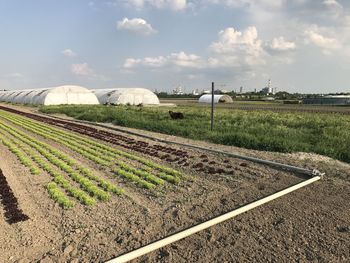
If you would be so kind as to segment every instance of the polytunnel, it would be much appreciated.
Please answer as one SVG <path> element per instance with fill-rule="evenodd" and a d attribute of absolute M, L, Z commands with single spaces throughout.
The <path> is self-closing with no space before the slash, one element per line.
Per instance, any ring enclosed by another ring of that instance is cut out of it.
<path fill-rule="evenodd" d="M 80 86 L 67 85 L 63 86 L 55 87 L 40 89 L 34 89 L 5 91 L 0 94 L 0 101 L 23 104 L 42 105 L 50 105 L 73 104 L 99 104 L 98 100 L 94 93 L 87 89 Z"/>
<path fill-rule="evenodd" d="M 227 95 L 214 95 L 214 103 L 232 103 L 233 101 L 231 97 Z M 205 94 L 200 97 L 198 102 L 201 103 L 211 103 L 212 101 L 212 95 L 210 94 Z"/>
<path fill-rule="evenodd" d="M 114 89 L 97 89 L 93 90 L 98 99 L 100 104 L 125 105 L 157 105 L 160 103 L 158 97 L 151 91 L 147 89 L 143 88 L 118 88 Z"/>

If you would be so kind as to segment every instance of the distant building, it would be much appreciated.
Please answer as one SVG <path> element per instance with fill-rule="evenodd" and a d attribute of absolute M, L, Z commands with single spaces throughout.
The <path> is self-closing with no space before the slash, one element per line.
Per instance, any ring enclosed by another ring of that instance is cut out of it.
<path fill-rule="evenodd" d="M 216 89 L 215 91 L 214 89 L 214 94 L 226 94 L 229 92 L 226 90 L 220 89 Z"/>
<path fill-rule="evenodd" d="M 202 94 L 211 94 L 211 90 L 203 90 Z"/>
<path fill-rule="evenodd" d="M 350 105 L 350 95 L 334 95 L 336 96 L 331 95 L 329 96 L 320 97 L 314 98 L 304 98 L 303 100 L 303 104 L 309 104 L 328 105 Z"/>
<path fill-rule="evenodd" d="M 196 89 L 192 91 L 192 95 L 196 96 L 200 94 L 199 93 L 198 89 Z"/>
<path fill-rule="evenodd" d="M 174 89 L 173 90 L 173 94 L 176 95 L 183 95 L 184 94 L 183 87 L 181 86 L 179 86 Z"/>
<path fill-rule="evenodd" d="M 272 95 L 276 94 L 273 92 L 277 89 L 274 90 L 271 85 L 271 79 L 268 80 L 268 85 L 264 88 L 261 90 L 261 93 L 265 95 Z"/>

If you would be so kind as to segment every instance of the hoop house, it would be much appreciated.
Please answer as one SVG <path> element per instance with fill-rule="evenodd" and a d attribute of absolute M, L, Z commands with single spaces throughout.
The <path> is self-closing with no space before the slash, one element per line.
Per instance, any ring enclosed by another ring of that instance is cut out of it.
<path fill-rule="evenodd" d="M 43 105 L 50 105 L 73 104 L 99 104 L 98 100 L 94 94 L 89 90 L 80 86 L 76 86 L 66 85 L 64 86 L 54 87 L 50 88 L 38 89 L 26 90 L 6 91 L 1 93 L 0 98 L 1 101 L 24 104 Z"/>
<path fill-rule="evenodd" d="M 118 88 L 114 89 L 97 89 L 93 90 L 100 103 L 101 104 L 124 105 L 158 105 L 159 101 L 158 97 L 151 91 L 147 89 L 141 88 Z"/>
<path fill-rule="evenodd" d="M 232 103 L 233 101 L 231 97 L 227 95 L 214 95 L 214 103 Z M 211 103 L 212 101 L 212 95 L 210 94 L 205 94 L 200 97 L 198 102 L 201 103 Z"/>

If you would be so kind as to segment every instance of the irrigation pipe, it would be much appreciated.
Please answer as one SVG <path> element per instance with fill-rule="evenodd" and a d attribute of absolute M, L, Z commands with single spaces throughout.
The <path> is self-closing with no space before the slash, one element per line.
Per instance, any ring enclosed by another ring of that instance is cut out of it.
<path fill-rule="evenodd" d="M 224 155 L 235 158 L 262 164 L 284 169 L 285 170 L 291 171 L 310 176 L 316 176 L 321 175 L 321 172 L 315 169 L 311 170 L 290 165 L 262 159 L 243 155 L 209 148 L 186 143 L 181 143 L 167 140 L 158 138 L 148 135 L 142 134 L 140 133 L 106 125 L 102 123 L 92 122 L 81 120 L 72 120 L 64 118 L 43 114 L 44 115 L 53 119 L 58 119 L 70 122 L 74 122 L 96 126 L 128 134 L 136 136 L 141 137 L 155 141 L 164 143 L 168 144 L 172 144 L 186 147 L 198 150 Z"/>
<path fill-rule="evenodd" d="M 281 197 L 298 189 L 304 187 L 321 179 L 321 176 L 316 176 L 309 179 L 268 196 L 261 199 L 248 204 L 224 214 L 214 218 L 202 223 L 196 225 L 159 240 L 153 242 L 147 245 L 141 247 L 135 250 L 122 255 L 115 258 L 106 262 L 107 263 L 120 263 L 127 262 L 134 259 L 163 247 L 187 237 L 192 235 L 198 232 L 225 221 L 245 212 L 269 202 L 280 197 Z"/>

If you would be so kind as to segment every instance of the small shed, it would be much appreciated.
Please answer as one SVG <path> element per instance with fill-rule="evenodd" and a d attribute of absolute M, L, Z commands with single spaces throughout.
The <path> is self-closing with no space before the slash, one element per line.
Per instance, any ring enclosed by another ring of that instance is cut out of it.
<path fill-rule="evenodd" d="M 143 88 L 117 88 L 113 89 L 98 89 L 92 90 L 98 99 L 101 104 L 124 105 L 156 105 L 160 104 L 158 97 L 151 91 L 147 89 Z"/>
<path fill-rule="evenodd" d="M 232 98 L 228 95 L 214 95 L 214 103 L 231 103 L 233 102 Z M 212 95 L 210 94 L 205 94 L 200 97 L 198 102 L 201 103 L 211 103 L 212 101 Z"/>

